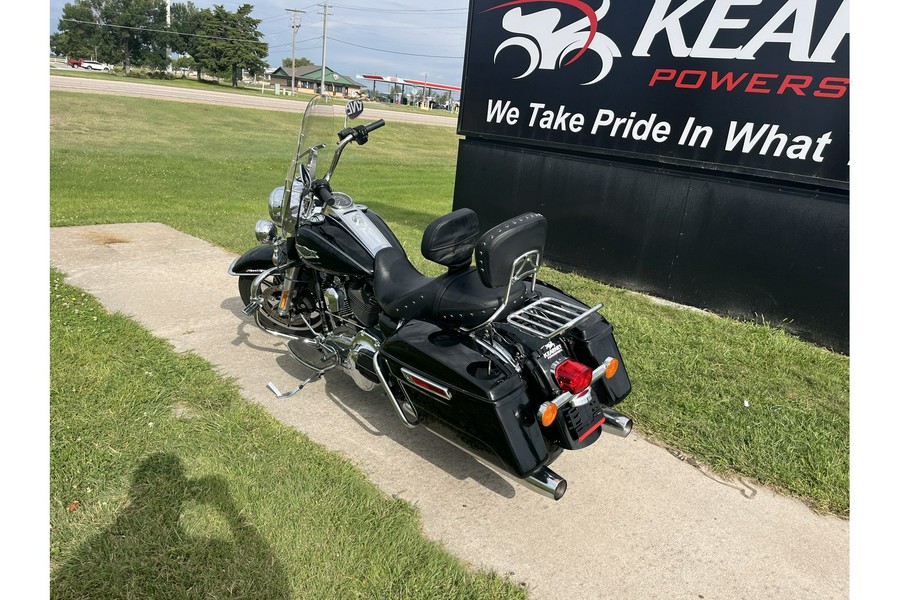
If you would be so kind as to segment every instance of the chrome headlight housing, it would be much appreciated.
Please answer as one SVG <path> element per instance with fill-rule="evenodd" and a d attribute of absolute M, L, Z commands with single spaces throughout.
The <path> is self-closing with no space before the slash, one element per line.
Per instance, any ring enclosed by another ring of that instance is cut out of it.
<path fill-rule="evenodd" d="M 271 221 L 263 219 L 258 221 L 257 222 L 255 228 L 255 236 L 259 243 L 264 244 L 273 244 L 277 238 L 277 226 Z"/>
<path fill-rule="evenodd" d="M 285 186 L 279 186 L 270 193 L 268 201 L 269 214 L 270 218 L 276 225 L 281 226 L 283 200 L 285 190 Z M 291 195 L 290 208 L 291 212 L 296 218 L 299 213 L 300 200 L 302 196 L 302 182 L 295 181 L 291 191 Z"/>

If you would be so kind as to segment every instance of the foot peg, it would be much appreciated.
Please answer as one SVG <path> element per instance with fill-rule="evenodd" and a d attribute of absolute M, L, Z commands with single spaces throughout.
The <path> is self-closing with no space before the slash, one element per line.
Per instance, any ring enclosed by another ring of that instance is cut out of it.
<path fill-rule="evenodd" d="M 249 304 L 242 309 L 242 313 L 248 316 L 252 315 L 262 307 L 263 302 L 264 301 L 260 298 L 250 302 Z"/>

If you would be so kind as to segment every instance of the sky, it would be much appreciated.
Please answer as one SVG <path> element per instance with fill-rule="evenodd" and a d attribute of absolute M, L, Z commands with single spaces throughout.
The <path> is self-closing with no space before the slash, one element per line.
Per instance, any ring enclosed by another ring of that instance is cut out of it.
<path fill-rule="evenodd" d="M 329 0 L 327 23 L 326 62 L 329 67 L 351 78 L 361 74 L 371 74 L 426 80 L 459 86 L 461 81 L 469 0 L 450 0 L 440 3 L 429 3 L 418 0 Z M 252 17 L 261 20 L 259 28 L 269 46 L 268 63 L 273 67 L 281 66 L 283 59 L 292 57 L 291 14 L 286 9 L 303 10 L 297 35 L 295 57 L 307 57 L 315 64 L 321 64 L 323 23 L 322 2 L 314 3 L 309 0 L 259 0 L 249 3 L 253 6 Z M 63 0 L 49 0 L 49 34 L 57 31 L 63 7 L 67 2 Z M 195 6 L 204 9 L 218 3 L 231 12 L 244 3 L 207 0 L 192 0 Z"/>

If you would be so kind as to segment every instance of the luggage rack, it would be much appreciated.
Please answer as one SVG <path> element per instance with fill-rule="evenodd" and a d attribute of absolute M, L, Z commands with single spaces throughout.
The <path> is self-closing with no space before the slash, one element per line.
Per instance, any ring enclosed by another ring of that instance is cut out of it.
<path fill-rule="evenodd" d="M 507 322 L 524 331 L 535 336 L 549 339 L 561 334 L 603 307 L 602 303 L 586 310 L 579 306 L 556 298 L 545 297 L 507 316 Z"/>

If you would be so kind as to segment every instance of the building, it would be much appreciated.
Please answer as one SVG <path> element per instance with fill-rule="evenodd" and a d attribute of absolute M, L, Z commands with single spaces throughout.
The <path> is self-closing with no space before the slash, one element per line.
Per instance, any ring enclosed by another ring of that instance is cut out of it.
<path fill-rule="evenodd" d="M 322 81 L 322 67 L 314 65 L 293 68 L 287 67 L 280 67 L 274 70 L 271 75 L 271 83 L 278 84 L 290 89 L 293 76 L 298 90 L 304 89 L 318 92 Z M 325 88 L 324 93 L 346 97 L 355 97 L 359 94 L 361 86 L 351 79 L 325 66 Z"/>

